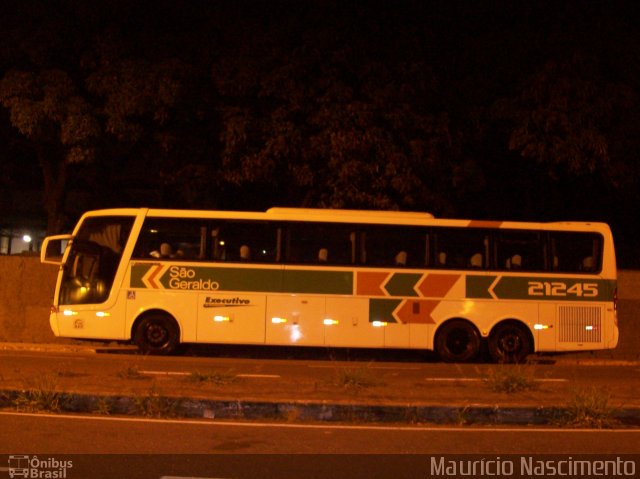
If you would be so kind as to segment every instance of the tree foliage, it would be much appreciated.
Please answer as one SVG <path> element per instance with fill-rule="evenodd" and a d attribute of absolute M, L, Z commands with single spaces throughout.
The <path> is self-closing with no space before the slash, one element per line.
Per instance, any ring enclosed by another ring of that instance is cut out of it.
<path fill-rule="evenodd" d="M 408 208 L 445 210 L 449 200 L 449 189 L 464 181 L 463 170 L 455 168 L 459 157 L 459 134 L 454 131 L 440 102 L 437 81 L 430 66 L 424 58 L 395 54 L 396 45 L 370 44 L 379 31 L 365 31 L 372 26 L 358 23 L 357 35 L 339 25 L 329 32 L 315 30 L 290 33 L 295 42 L 283 41 L 273 46 L 274 32 L 253 32 L 253 41 L 223 56 L 226 60 L 214 66 L 213 76 L 222 103 L 223 121 L 221 158 L 226 177 L 238 184 L 257 182 L 275 182 L 275 187 L 282 192 L 281 201 L 291 204 L 387 209 Z M 423 37 L 403 39 L 403 51 L 420 50 Z"/>
<path fill-rule="evenodd" d="M 275 204 L 359 208 L 429 210 L 443 217 L 461 214 L 493 218 L 559 219 L 575 215 L 625 224 L 640 204 L 636 194 L 640 170 L 636 159 L 640 149 L 640 45 L 637 30 L 627 17 L 599 3 L 582 6 L 544 1 L 526 6 L 444 3 L 411 0 L 386 4 L 278 1 L 272 2 L 200 2 L 102 0 L 94 3 L 75 0 L 50 1 L 13 2 L 0 17 L 0 98 L 5 120 L 30 145 L 43 173 L 45 202 L 51 232 L 60 228 L 63 212 L 77 216 L 81 208 L 139 204 L 170 207 L 262 209 Z M 65 194 L 82 184 L 88 202 L 64 202 Z M 612 198 L 625 199 L 625 207 L 610 214 Z M 598 197 L 585 212 L 583 200 L 590 195 Z"/>
<path fill-rule="evenodd" d="M 509 149 L 547 166 L 551 176 L 587 175 L 599 172 L 615 183 L 618 178 L 616 166 L 620 167 L 619 158 L 615 158 L 614 142 L 623 118 L 627 118 L 630 111 L 638 108 L 636 93 L 627 85 L 608 80 L 594 59 L 577 54 L 563 62 L 551 61 L 546 64 L 528 80 L 516 98 L 508 100 L 503 104 L 503 113 L 512 121 L 513 127 L 509 137 Z"/>
<path fill-rule="evenodd" d="M 0 80 L 0 103 L 9 110 L 11 124 L 32 143 L 43 172 L 44 182 L 44 198 L 48 216 L 48 230 L 54 232 L 59 230 L 69 165 L 92 161 L 95 151 L 95 142 L 101 132 L 92 107 L 79 92 L 71 78 L 66 72 L 56 69 L 35 72 L 11 70 Z"/>

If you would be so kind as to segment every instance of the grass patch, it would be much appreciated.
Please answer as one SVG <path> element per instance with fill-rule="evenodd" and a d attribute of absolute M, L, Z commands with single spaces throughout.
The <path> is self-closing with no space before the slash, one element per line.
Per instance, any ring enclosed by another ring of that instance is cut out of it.
<path fill-rule="evenodd" d="M 125 369 L 118 372 L 117 376 L 122 379 L 135 380 L 147 380 L 151 379 L 150 377 L 145 375 L 140 372 L 138 366 L 130 366 Z"/>
<path fill-rule="evenodd" d="M 611 395 L 602 388 L 593 387 L 576 391 L 574 395 L 567 404 L 564 413 L 559 422 L 562 426 L 585 428 L 609 428 L 619 426 L 619 421 L 614 417 L 617 409 L 610 405 Z"/>
<path fill-rule="evenodd" d="M 377 380 L 374 374 L 368 366 L 364 367 L 350 368 L 339 368 L 336 372 L 335 384 L 340 387 L 352 389 L 361 389 L 381 385 L 381 382 Z"/>
<path fill-rule="evenodd" d="M 506 365 L 500 365 L 491 369 L 485 381 L 491 390 L 495 392 L 502 392 L 510 394 L 528 390 L 536 389 L 537 385 L 534 378 L 534 371 L 530 367 L 519 365 L 514 366 Z"/>
<path fill-rule="evenodd" d="M 168 398 L 159 394 L 154 383 L 147 396 L 140 396 L 135 398 L 133 407 L 134 409 L 134 414 L 141 416 L 153 418 L 164 418 L 179 417 L 179 410 L 182 403 L 181 399 Z"/>
<path fill-rule="evenodd" d="M 454 421 L 457 426 L 461 426 L 473 424 L 473 422 L 469 414 L 469 406 L 465 406 L 460 408 L 456 411 L 456 415 Z"/>
<path fill-rule="evenodd" d="M 198 371 L 193 371 L 190 375 L 186 377 L 187 381 L 199 384 L 206 383 L 211 383 L 219 386 L 224 385 L 230 384 L 236 380 L 236 375 L 230 371 L 222 372 L 219 371 L 203 373 Z"/>
<path fill-rule="evenodd" d="M 102 398 L 97 399 L 96 406 L 93 412 L 95 414 L 107 416 L 111 415 L 113 408 L 111 402 L 108 398 Z"/>
<path fill-rule="evenodd" d="M 57 383 L 56 376 L 52 375 L 43 375 L 36 379 L 33 386 L 23 391 L 19 392 L 12 405 L 19 411 L 28 412 L 60 412 L 63 394 L 57 390 Z"/>

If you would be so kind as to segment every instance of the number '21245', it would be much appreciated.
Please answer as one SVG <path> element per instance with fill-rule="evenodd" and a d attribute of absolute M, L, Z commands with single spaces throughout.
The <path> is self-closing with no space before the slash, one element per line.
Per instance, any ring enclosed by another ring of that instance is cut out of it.
<path fill-rule="evenodd" d="M 598 297 L 598 285 L 595 283 L 576 283 L 569 287 L 564 282 L 548 282 L 530 281 L 528 284 L 528 296 L 541 296 L 564 297 L 572 295 L 578 297 Z"/>

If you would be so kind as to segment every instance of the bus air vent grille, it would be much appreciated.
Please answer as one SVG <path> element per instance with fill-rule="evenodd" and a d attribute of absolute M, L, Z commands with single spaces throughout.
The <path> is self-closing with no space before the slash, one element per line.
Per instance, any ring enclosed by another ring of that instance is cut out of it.
<path fill-rule="evenodd" d="M 600 342 L 602 335 L 602 311 L 601 307 L 593 306 L 559 306 L 559 342 L 593 343 Z"/>

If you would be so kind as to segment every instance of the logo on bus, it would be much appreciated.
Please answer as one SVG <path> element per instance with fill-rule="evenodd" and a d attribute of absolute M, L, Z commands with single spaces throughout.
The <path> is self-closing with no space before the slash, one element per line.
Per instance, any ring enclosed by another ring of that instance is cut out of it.
<path fill-rule="evenodd" d="M 568 297 L 587 298 L 593 298 L 598 296 L 598 283 L 583 283 L 577 282 L 570 285 L 564 282 L 533 281 L 529 281 L 528 286 L 528 295 L 531 296 Z"/>
<path fill-rule="evenodd" d="M 132 276 L 131 287 L 139 287 L 143 286 L 150 289 L 192 290 L 207 291 L 215 291 L 220 289 L 220 283 L 206 273 L 206 269 L 164 264 L 155 264 L 150 266 L 144 265 L 134 265 L 132 272 Z M 143 271 L 138 268 L 145 268 Z"/>
<path fill-rule="evenodd" d="M 251 300 L 238 297 L 211 297 L 207 296 L 203 305 L 204 308 L 227 307 L 249 306 L 251 304 Z"/>
<path fill-rule="evenodd" d="M 542 278 L 499 276 L 488 275 L 484 276 L 469 275 L 466 279 L 466 297 L 471 298 L 503 299 L 563 300 L 594 301 L 605 301 L 612 300 L 615 287 L 615 281 L 598 279 L 589 281 L 585 281 L 578 278 Z"/>

